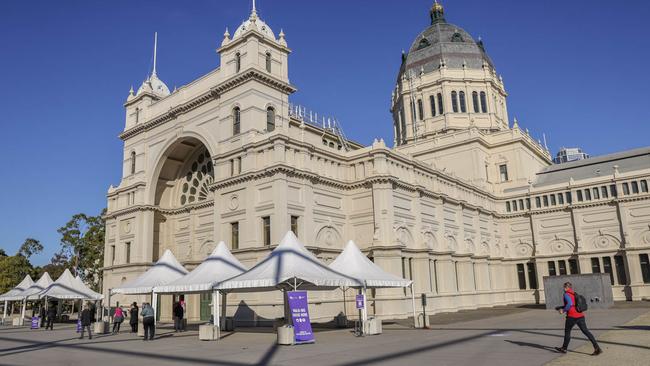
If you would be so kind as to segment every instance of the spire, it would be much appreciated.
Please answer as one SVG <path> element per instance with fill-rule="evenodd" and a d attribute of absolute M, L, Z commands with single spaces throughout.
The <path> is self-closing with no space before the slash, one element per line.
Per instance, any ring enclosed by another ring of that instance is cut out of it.
<path fill-rule="evenodd" d="M 154 35 L 154 44 L 153 63 L 153 69 L 152 76 L 157 76 L 156 72 L 157 54 L 157 32 L 155 32 Z"/>
<path fill-rule="evenodd" d="M 438 4 L 438 0 L 435 0 L 435 1 L 430 11 L 431 23 L 432 24 L 434 24 L 438 22 L 445 22 L 444 15 L 444 10 L 443 6 L 439 3 Z"/>
<path fill-rule="evenodd" d="M 250 18 L 253 19 L 257 18 L 256 1 L 257 0 L 252 0 L 252 9 Z"/>

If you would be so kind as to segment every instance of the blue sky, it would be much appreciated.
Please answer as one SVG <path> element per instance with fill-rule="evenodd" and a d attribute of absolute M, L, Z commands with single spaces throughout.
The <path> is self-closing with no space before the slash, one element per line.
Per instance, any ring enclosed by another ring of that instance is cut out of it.
<path fill-rule="evenodd" d="M 97 214 L 105 206 L 107 186 L 119 183 L 123 143 L 116 137 L 124 126 L 123 105 L 130 86 L 138 87 L 151 68 L 153 31 L 159 32 L 158 74 L 170 87 L 181 86 L 218 66 L 216 50 L 226 26 L 232 31 L 248 16 L 251 0 L 133 1 L 30 1 L 8 0 L 0 2 L 0 123 L 2 138 L 0 145 L 0 247 L 13 254 L 26 237 L 37 237 L 47 249 L 32 261 L 43 265 L 59 247 L 58 229 L 75 213 Z M 481 36 L 510 94 L 508 104 L 511 119 L 515 117 L 536 136 L 546 133 L 552 152 L 563 146 L 579 146 L 594 155 L 650 145 L 650 73 L 646 71 L 650 53 L 650 3 L 646 1 L 587 1 L 456 0 L 444 2 L 447 20 L 467 30 L 474 38 Z M 339 118 L 349 138 L 368 144 L 377 136 L 393 142 L 389 109 L 390 95 L 400 63 L 400 54 L 429 23 L 428 10 L 433 0 L 326 1 L 258 0 L 260 15 L 276 33 L 283 27 L 292 53 L 290 60 L 290 80 L 300 89 L 291 100 Z"/>

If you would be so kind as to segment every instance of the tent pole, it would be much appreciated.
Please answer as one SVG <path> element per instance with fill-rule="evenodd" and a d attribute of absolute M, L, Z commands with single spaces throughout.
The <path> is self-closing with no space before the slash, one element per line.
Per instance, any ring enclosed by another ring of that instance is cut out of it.
<path fill-rule="evenodd" d="M 108 294 L 108 305 L 107 303 L 108 311 L 108 317 L 109 323 L 112 323 L 112 317 L 110 311 L 111 301 L 112 289 L 109 289 Z M 103 305 L 102 308 L 102 322 L 103 320 L 103 315 L 104 317 L 103 310 Z"/>
<path fill-rule="evenodd" d="M 3 317 L 3 319 L 7 317 L 7 310 L 8 302 L 6 299 L 4 302 Z"/>
<path fill-rule="evenodd" d="M 415 302 L 415 298 L 413 288 L 413 284 L 412 282 L 410 286 L 411 288 L 411 292 L 412 308 L 414 320 L 414 328 L 417 328 L 417 320 Z M 424 319 L 423 320 L 424 322 Z M 424 329 L 424 326 L 423 327 Z"/>
<path fill-rule="evenodd" d="M 367 289 L 364 285 L 363 290 L 363 295 L 364 305 L 362 314 L 363 316 L 362 328 L 364 329 L 363 334 L 365 334 L 365 324 L 366 326 L 368 320 L 367 303 Z"/>
<path fill-rule="evenodd" d="M 220 295 L 222 296 L 221 309 L 221 315 L 222 317 L 220 325 L 225 331 L 226 326 L 227 310 L 227 294 L 228 293 L 224 292 Z"/>
<path fill-rule="evenodd" d="M 212 295 L 212 308 L 213 322 L 213 326 L 218 329 L 220 329 L 220 325 L 219 306 L 219 298 L 220 294 L 219 291 L 217 291 L 213 290 Z"/>
<path fill-rule="evenodd" d="M 347 320 L 347 310 L 346 293 L 346 288 L 342 287 L 344 288 L 341 288 L 343 292 L 343 302 L 344 314 Z"/>
<path fill-rule="evenodd" d="M 25 298 L 23 302 L 21 313 L 21 323 L 24 320 L 26 309 L 27 298 Z"/>
<path fill-rule="evenodd" d="M 154 324 L 155 326 L 157 319 L 157 297 L 155 291 L 152 290 L 152 308 L 154 312 Z"/>

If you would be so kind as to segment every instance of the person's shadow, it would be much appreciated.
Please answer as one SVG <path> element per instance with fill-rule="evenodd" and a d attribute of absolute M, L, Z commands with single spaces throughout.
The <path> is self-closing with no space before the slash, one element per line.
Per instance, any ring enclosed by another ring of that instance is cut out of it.
<path fill-rule="evenodd" d="M 505 340 L 505 341 L 519 346 L 528 347 L 546 350 L 551 352 L 558 353 L 555 349 L 556 348 L 552 347 L 532 343 L 517 341 Z"/>

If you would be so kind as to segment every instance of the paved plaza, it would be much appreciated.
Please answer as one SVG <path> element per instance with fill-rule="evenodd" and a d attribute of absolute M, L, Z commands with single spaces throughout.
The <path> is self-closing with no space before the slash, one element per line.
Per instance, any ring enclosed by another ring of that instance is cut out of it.
<path fill-rule="evenodd" d="M 570 353 L 564 357 L 554 352 L 553 347 L 561 344 L 563 332 L 563 317 L 555 312 L 535 307 L 503 307 L 432 316 L 431 330 L 411 330 L 402 322 L 386 324 L 382 336 L 356 337 L 348 330 L 316 329 L 316 344 L 289 347 L 274 345 L 275 335 L 270 329 L 240 329 L 236 332 L 224 334 L 219 342 L 200 342 L 196 330 L 176 334 L 168 327 L 161 327 L 158 340 L 146 342 L 127 332 L 117 335 L 101 335 L 89 340 L 78 340 L 73 325 L 58 325 L 54 331 L 30 330 L 26 327 L 0 327 L 0 365 L 134 365 L 139 364 L 172 365 L 184 364 L 237 365 L 425 365 L 542 365 L 552 362 L 559 365 L 580 365 L 645 364 L 650 357 L 650 302 L 620 303 L 610 310 L 589 310 L 588 323 L 606 353 L 598 357 L 590 357 L 591 347 L 579 331 L 575 331 Z"/>

